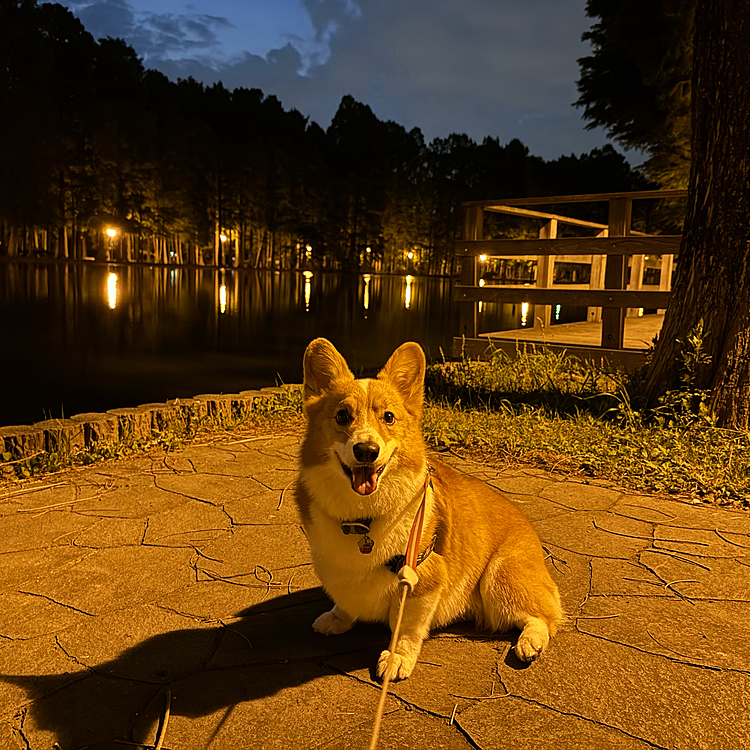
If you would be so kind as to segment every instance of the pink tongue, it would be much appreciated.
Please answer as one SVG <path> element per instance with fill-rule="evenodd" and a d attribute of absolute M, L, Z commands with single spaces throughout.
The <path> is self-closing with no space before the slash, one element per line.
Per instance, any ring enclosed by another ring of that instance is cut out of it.
<path fill-rule="evenodd" d="M 374 467 L 368 466 L 360 466 L 352 468 L 352 487 L 359 495 L 370 495 L 377 487 L 378 475 Z"/>

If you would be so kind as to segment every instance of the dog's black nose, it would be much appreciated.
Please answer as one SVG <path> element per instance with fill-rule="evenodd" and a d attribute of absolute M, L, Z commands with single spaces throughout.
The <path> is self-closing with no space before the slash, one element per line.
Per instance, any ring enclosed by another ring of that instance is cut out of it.
<path fill-rule="evenodd" d="M 353 445 L 353 452 L 356 460 L 362 463 L 373 463 L 377 458 L 379 454 L 379 446 L 372 442 L 364 442 Z"/>

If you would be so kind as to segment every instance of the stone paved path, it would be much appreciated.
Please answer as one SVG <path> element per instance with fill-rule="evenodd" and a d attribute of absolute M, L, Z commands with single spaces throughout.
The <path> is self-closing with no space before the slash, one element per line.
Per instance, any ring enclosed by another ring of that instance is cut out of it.
<path fill-rule="evenodd" d="M 367 749 L 379 690 L 369 672 L 389 636 L 383 627 L 360 625 L 346 635 L 328 638 L 312 633 L 311 621 L 329 606 L 312 572 L 307 546 L 287 490 L 294 478 L 298 435 L 276 436 L 191 446 L 178 453 L 134 457 L 51 476 L 29 485 L 0 484 L 0 749 L 72 750 L 154 744 L 168 689 L 172 706 L 163 747 L 177 750 L 255 748 Z M 542 660 L 524 669 L 509 650 L 515 635 L 488 637 L 463 624 L 436 634 L 427 642 L 413 677 L 392 687 L 381 736 L 380 748 L 639 750 L 654 748 L 740 750 L 750 747 L 750 518 L 747 514 L 629 493 L 536 470 L 492 467 L 449 456 L 449 462 L 500 489 L 530 517 L 549 552 L 548 565 L 562 592 L 569 620 Z"/>

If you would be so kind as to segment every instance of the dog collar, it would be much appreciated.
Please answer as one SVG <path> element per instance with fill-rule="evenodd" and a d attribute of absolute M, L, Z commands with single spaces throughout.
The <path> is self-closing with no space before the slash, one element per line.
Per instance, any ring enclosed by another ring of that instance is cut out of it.
<path fill-rule="evenodd" d="M 426 495 L 428 487 L 434 490 L 431 474 L 436 470 L 428 463 L 422 499 L 411 529 L 406 555 L 395 555 L 383 564 L 396 574 L 407 564 L 414 568 L 423 562 L 433 552 L 437 539 L 436 533 L 434 534 L 430 543 L 423 551 L 417 552 L 419 545 L 424 516 Z M 342 532 L 346 535 L 353 534 L 362 536 L 357 543 L 362 554 L 370 554 L 374 547 L 374 540 L 368 535 L 374 518 L 358 518 L 353 520 L 346 520 L 341 522 Z"/>
<path fill-rule="evenodd" d="M 388 568 L 394 573 L 397 574 L 404 566 L 406 562 L 406 556 L 402 554 L 403 555 L 395 555 L 383 564 Z M 437 542 L 437 534 L 434 534 L 428 546 L 417 555 L 416 562 L 417 566 L 423 562 L 433 551 Z"/>

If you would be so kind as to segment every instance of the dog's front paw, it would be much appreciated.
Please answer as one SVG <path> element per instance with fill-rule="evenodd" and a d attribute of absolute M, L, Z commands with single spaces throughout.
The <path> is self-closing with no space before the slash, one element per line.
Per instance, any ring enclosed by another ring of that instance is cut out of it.
<path fill-rule="evenodd" d="M 396 681 L 408 678 L 411 674 L 417 662 L 417 656 L 409 657 L 395 652 L 391 661 L 391 652 L 385 649 L 380 655 L 376 669 L 376 674 L 379 679 L 383 680 L 387 677 L 390 681 Z"/>
<path fill-rule="evenodd" d="M 339 616 L 335 608 L 321 615 L 313 622 L 313 626 L 314 631 L 325 635 L 336 635 L 344 633 L 353 628 L 353 621 L 349 618 L 345 616 Z"/>

